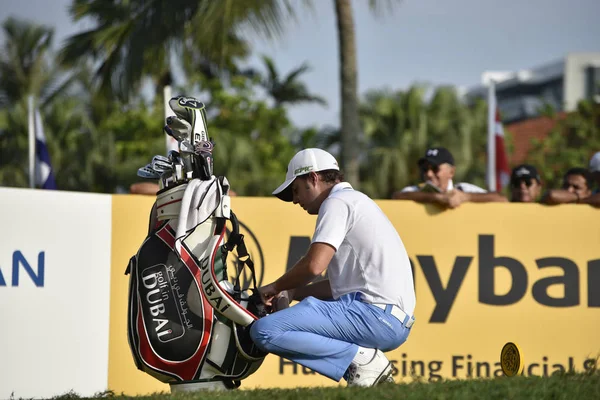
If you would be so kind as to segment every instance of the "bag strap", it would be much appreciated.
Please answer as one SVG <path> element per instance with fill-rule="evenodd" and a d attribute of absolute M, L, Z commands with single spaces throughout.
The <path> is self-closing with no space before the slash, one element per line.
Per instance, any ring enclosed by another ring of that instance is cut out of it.
<path fill-rule="evenodd" d="M 241 265 L 241 266 L 237 272 L 237 276 L 235 284 L 235 288 L 239 290 L 239 280 L 244 267 L 248 267 L 248 268 L 252 274 L 252 278 L 255 290 L 257 286 L 254 264 L 249 255 L 244 240 L 244 235 L 239 232 L 239 223 L 235 214 L 231 210 L 230 215 L 230 220 L 232 224 L 232 231 L 227 242 L 224 246 L 228 252 L 237 247 L 238 259 Z"/>

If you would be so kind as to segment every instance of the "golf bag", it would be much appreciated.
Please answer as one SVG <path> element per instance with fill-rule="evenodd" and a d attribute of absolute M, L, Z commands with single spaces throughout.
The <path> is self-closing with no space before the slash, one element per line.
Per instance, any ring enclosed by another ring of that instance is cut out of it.
<path fill-rule="evenodd" d="M 177 158 L 172 157 L 173 167 L 159 171 L 161 186 L 153 211 L 156 218 L 152 219 L 149 233 L 136 254 L 130 260 L 126 272 L 130 277 L 128 315 L 128 340 L 137 368 L 170 385 L 172 389 L 192 384 L 195 390 L 201 388 L 237 389 L 242 380 L 257 370 L 266 355 L 257 348 L 249 337 L 249 328 L 252 322 L 268 314 L 257 291 L 253 264 L 246 249 L 236 216 L 230 209 L 229 186 L 226 178 L 212 176 L 212 159 L 206 136 L 200 145 L 193 145 L 194 151 L 190 151 L 190 159 L 179 162 Z M 230 277 L 227 270 L 227 256 L 237 249 L 238 265 L 235 277 Z M 240 278 L 245 267 L 249 269 L 253 279 L 254 291 L 241 288 Z M 190 135 L 178 139 L 180 143 L 194 136 L 194 127 L 204 113 L 196 113 L 194 118 L 189 118 Z M 149 175 L 157 170 L 148 164 L 142 174 Z M 191 105 L 192 112 L 197 110 L 203 104 L 196 102 Z M 190 99 L 184 97 L 186 105 L 190 105 Z"/>

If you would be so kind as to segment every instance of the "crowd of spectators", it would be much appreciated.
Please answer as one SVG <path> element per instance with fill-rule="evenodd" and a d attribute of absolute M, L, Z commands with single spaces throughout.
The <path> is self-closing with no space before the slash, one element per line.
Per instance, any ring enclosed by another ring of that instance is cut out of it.
<path fill-rule="evenodd" d="M 456 168 L 454 158 L 448 149 L 441 147 L 428 148 L 422 159 L 421 157 L 418 162 L 422 182 L 413 186 L 408 186 L 394 193 L 391 198 L 401 200 L 411 200 L 421 203 L 433 203 L 448 208 L 455 208 L 466 202 L 506 202 L 539 203 L 548 205 L 569 204 L 586 204 L 600 207 L 600 151 L 594 154 L 587 167 L 575 167 L 568 170 L 564 173 L 561 188 L 545 188 L 543 180 L 535 166 L 528 164 L 518 165 L 512 169 L 510 180 L 510 199 L 497 192 L 489 192 L 484 189 L 472 184 L 464 182 L 455 183 L 453 180 Z"/>
<path fill-rule="evenodd" d="M 488 202 L 504 202 L 537 203 L 549 205 L 570 204 L 585 204 L 600 207 L 600 151 L 592 156 L 587 167 L 575 167 L 568 170 L 564 173 L 562 184 L 560 188 L 546 188 L 542 179 L 536 167 L 529 164 L 522 164 L 515 166 L 512 170 L 510 178 L 510 193 L 508 198 L 501 193 L 491 192 L 468 182 L 454 182 L 454 178 L 456 169 L 454 157 L 449 150 L 443 147 L 431 147 L 417 162 L 421 177 L 421 183 L 406 187 L 393 193 L 392 198 L 399 200 L 410 200 L 421 203 L 433 203 L 445 208 L 456 208 L 467 202 L 481 203 Z M 148 182 L 132 184 L 129 193 L 155 195 L 159 190 L 158 184 Z"/>

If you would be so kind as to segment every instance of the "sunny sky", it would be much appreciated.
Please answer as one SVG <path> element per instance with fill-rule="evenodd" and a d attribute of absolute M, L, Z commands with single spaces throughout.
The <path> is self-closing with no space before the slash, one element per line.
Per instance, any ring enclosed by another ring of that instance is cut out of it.
<path fill-rule="evenodd" d="M 600 51 L 600 0 L 452 0 L 405 0 L 398 5 L 393 13 L 377 18 L 368 10 L 368 0 L 353 0 L 356 26 L 360 93 L 368 89 L 388 87 L 394 89 L 406 88 L 416 82 L 434 85 L 447 84 L 469 87 L 479 84 L 484 71 L 512 71 L 536 67 L 559 59 L 569 52 Z M 310 106 L 298 106 L 290 109 L 292 119 L 299 126 L 339 124 L 339 93 L 336 25 L 332 0 L 314 0 L 315 12 L 300 11 L 297 23 L 291 23 L 285 36 L 276 42 L 270 43 L 253 40 L 256 54 L 266 54 L 274 58 L 277 68 L 283 74 L 307 61 L 314 69 L 303 77 L 311 91 L 327 99 L 330 107 Z M 0 20 L 13 16 L 29 19 L 55 27 L 56 47 L 66 37 L 78 31 L 83 26 L 72 23 L 66 9 L 71 0 L 0 0 Z M 259 60 L 255 56 L 251 62 L 259 67 Z"/>

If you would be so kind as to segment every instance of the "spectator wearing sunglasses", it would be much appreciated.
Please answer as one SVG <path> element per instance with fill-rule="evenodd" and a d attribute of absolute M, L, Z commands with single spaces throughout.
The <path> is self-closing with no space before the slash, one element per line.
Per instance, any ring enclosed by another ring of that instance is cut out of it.
<path fill-rule="evenodd" d="M 585 168 L 570 168 L 564 175 L 563 180 L 562 188 L 548 191 L 542 199 L 543 203 L 551 205 L 573 203 L 590 204 L 598 206 L 600 202 L 591 198 L 592 194 L 593 181 L 592 174 Z"/>
<path fill-rule="evenodd" d="M 522 202 L 526 203 L 531 202 L 536 202 L 541 193 L 542 187 L 540 176 L 537 170 L 534 166 L 527 164 L 521 164 L 512 169 L 511 176 L 511 195 L 510 202 Z"/>
<path fill-rule="evenodd" d="M 423 157 L 418 160 L 418 164 L 423 182 L 422 184 L 406 187 L 392 195 L 392 199 L 405 200 L 412 200 L 421 203 L 432 203 L 440 205 L 444 207 L 455 208 L 465 202 L 493 202 L 508 201 L 505 197 L 497 193 L 489 193 L 485 190 L 475 185 L 468 183 L 454 183 L 453 178 L 455 174 L 455 164 L 454 159 L 450 151 L 443 147 L 434 147 L 428 149 Z"/>

